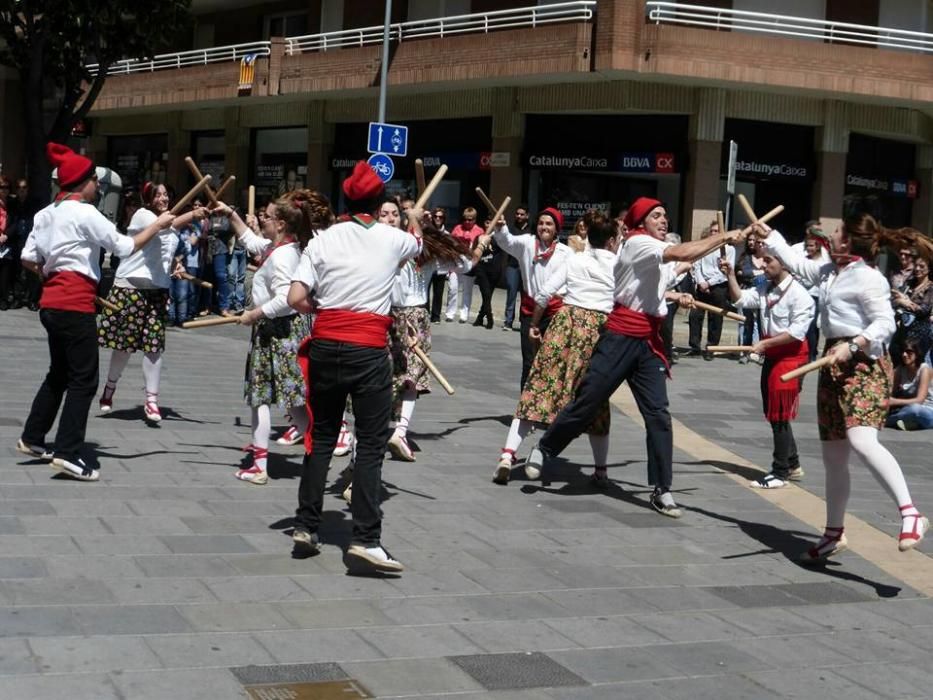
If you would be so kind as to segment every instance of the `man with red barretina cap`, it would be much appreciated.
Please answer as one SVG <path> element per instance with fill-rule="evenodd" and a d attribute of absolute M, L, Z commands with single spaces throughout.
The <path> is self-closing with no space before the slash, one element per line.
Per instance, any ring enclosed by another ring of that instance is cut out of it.
<path fill-rule="evenodd" d="M 666 299 L 670 298 L 687 307 L 692 306 L 692 296 L 667 292 L 687 266 L 676 263 L 691 263 L 727 242 L 743 239 L 745 232 L 734 231 L 676 245 L 664 242 L 668 227 L 666 209 L 660 201 L 642 196 L 632 204 L 624 219 L 629 232 L 625 243 L 619 250 L 615 264 L 614 307 L 607 319 L 605 332 L 594 348 L 589 367 L 577 390 L 574 400 L 564 408 L 532 450 L 527 462 L 533 469 L 542 470 L 547 458 L 559 455 L 567 445 L 591 425 L 600 408 L 623 382 L 627 380 L 645 423 L 646 433 L 648 481 L 654 488 L 650 501 L 652 506 L 666 516 L 677 518 L 682 515 L 670 492 L 672 481 L 672 432 L 666 385 L 669 369 L 660 332 L 667 310 Z"/>
<path fill-rule="evenodd" d="M 505 224 L 500 222 L 493 234 L 497 245 L 518 261 L 524 288 L 521 294 L 520 317 L 522 361 L 520 389 L 524 388 L 538 347 L 529 336 L 535 305 L 535 298 L 551 274 L 563 264 L 572 254 L 572 250 L 565 244 L 558 242 L 557 238 L 563 226 L 563 216 L 557 208 L 549 207 L 538 213 L 535 234 L 530 233 L 517 235 L 511 233 Z M 562 305 L 563 287 L 550 299 L 537 327 L 543 336 L 553 316 Z"/>
<path fill-rule="evenodd" d="M 123 236 L 93 205 L 99 195 L 95 167 L 91 160 L 60 144 L 48 143 L 47 158 L 58 171 L 58 181 L 61 189 L 54 202 L 36 214 L 32 230 L 24 246 L 21 258 L 24 266 L 42 278 L 43 288 L 40 303 L 40 320 L 48 334 L 50 368 L 34 399 L 17 449 L 24 454 L 51 461 L 54 469 L 71 478 L 84 481 L 99 480 L 99 471 L 81 458 L 89 409 L 98 386 L 98 359 L 95 299 L 101 274 L 99 264 L 101 248 L 122 259 L 141 249 L 161 230 L 171 227 L 174 216 L 166 211 L 134 236 Z M 46 446 L 46 437 L 61 407 L 62 411 L 54 446 Z"/>
<path fill-rule="evenodd" d="M 420 211 L 409 211 L 410 232 L 377 222 L 372 216 L 384 191 L 383 183 L 366 163 L 360 161 L 342 185 L 349 212 L 334 225 L 317 235 L 304 250 L 287 300 L 298 312 L 309 312 L 308 295 L 314 296 L 318 312 L 307 349 L 310 408 L 313 418 L 311 449 L 304 459 L 293 540 L 298 552 L 315 555 L 319 550 L 318 530 L 322 520 L 323 499 L 329 465 L 337 441 L 347 396 L 352 402 L 356 430 L 357 450 L 352 479 L 352 539 L 343 559 L 351 573 L 400 573 L 404 568 L 381 545 L 381 470 L 388 441 L 392 404 L 392 365 L 388 351 L 387 333 L 391 324 L 391 293 L 400 264 L 421 253 Z"/>

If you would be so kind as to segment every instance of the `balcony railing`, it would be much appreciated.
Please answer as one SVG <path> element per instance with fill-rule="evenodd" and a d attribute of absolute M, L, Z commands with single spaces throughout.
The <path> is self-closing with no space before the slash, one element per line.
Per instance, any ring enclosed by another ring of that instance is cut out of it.
<path fill-rule="evenodd" d="M 676 24 L 722 30 L 736 30 L 818 40 L 834 43 L 856 44 L 876 47 L 916 51 L 928 53 L 933 52 L 933 34 L 928 33 L 783 15 L 701 6 L 683 3 L 650 0 L 646 3 L 649 21 L 659 24 Z"/>
<path fill-rule="evenodd" d="M 271 52 L 271 42 L 266 41 L 243 44 L 233 45 L 168 54 L 157 55 L 150 59 L 125 59 L 110 65 L 107 75 L 115 75 L 153 71 L 222 62 L 237 61 L 248 55 L 254 55 L 258 57 L 269 56 Z M 91 64 L 87 66 L 92 75 L 97 73 L 98 64 Z"/>
<path fill-rule="evenodd" d="M 597 4 L 596 0 L 576 0 L 578 1 L 539 5 L 530 7 L 410 21 L 390 25 L 390 41 L 398 41 L 427 38 L 441 38 L 468 33 L 486 33 L 497 30 L 534 27 L 567 22 L 587 22 L 593 18 Z M 308 52 L 381 44 L 385 25 L 376 25 L 370 27 L 285 38 L 285 49 L 287 56 Z"/>

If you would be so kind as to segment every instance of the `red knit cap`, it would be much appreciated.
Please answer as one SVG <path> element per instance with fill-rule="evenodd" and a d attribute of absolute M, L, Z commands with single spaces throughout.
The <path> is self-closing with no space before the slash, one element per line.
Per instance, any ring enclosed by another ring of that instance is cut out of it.
<path fill-rule="evenodd" d="M 47 160 L 58 170 L 58 178 L 59 186 L 63 189 L 82 183 L 95 173 L 95 166 L 91 160 L 75 152 L 67 146 L 49 141 L 46 147 Z"/>
<path fill-rule="evenodd" d="M 553 207 L 548 207 L 538 212 L 538 218 L 543 215 L 551 216 L 555 223 L 557 232 L 561 231 L 563 227 L 563 216 L 560 211 Z"/>
<path fill-rule="evenodd" d="M 349 177 L 345 179 L 342 185 L 343 192 L 348 199 L 356 201 L 371 199 L 380 196 L 384 190 L 384 184 L 374 171 L 370 165 L 363 161 L 358 161 Z"/>
<path fill-rule="evenodd" d="M 631 230 L 637 228 L 654 208 L 663 206 L 662 202 L 652 198 L 638 197 L 630 206 L 623 220 L 626 227 Z"/>

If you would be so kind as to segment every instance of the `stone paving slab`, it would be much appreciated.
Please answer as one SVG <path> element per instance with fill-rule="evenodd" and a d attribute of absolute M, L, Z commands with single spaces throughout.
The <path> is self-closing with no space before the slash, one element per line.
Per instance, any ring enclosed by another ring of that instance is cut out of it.
<path fill-rule="evenodd" d="M 292 560 L 289 535 L 302 450 L 274 445 L 270 485 L 256 488 L 232 479 L 249 438 L 249 411 L 240 398 L 246 333 L 232 327 L 170 333 L 162 389 L 167 418 L 155 429 L 141 421 L 142 380 L 138 357 L 130 361 L 109 417 L 91 414 L 88 436 L 98 447 L 102 482 L 84 485 L 55 478 L 48 466 L 15 453 L 13 446 L 46 363 L 45 338 L 33 313 L 0 312 L 0 342 L 15 341 L 19 371 L 0 378 L 0 697 L 139 698 L 247 697 L 235 670 L 251 666 L 261 678 L 283 678 L 298 665 L 327 664 L 341 678 L 354 678 L 376 697 L 524 700 L 821 697 L 927 697 L 931 672 L 923 665 L 933 644 L 933 601 L 851 552 L 826 569 L 801 569 L 791 559 L 818 534 L 793 516 L 724 475 L 736 465 L 701 461 L 679 445 L 675 450 L 675 486 L 686 513 L 681 521 L 664 519 L 647 506 L 643 433 L 627 416 L 614 411 L 609 492 L 595 492 L 587 485 L 591 458 L 586 440 L 576 441 L 549 473 L 550 484 L 526 481 L 519 467 L 508 487 L 489 482 L 517 397 L 518 335 L 445 323 L 434 327 L 434 359 L 458 390 L 454 398 L 435 391 L 418 402 L 411 434 L 418 460 L 414 465 L 386 459 L 385 545 L 408 566 L 403 577 L 389 580 L 349 578 L 342 567 L 340 547 L 349 537 L 349 513 L 336 491 L 325 498 L 324 551 L 310 560 Z M 770 433 L 760 414 L 756 366 L 686 357 L 676 367 L 669 387 L 674 417 L 764 468 L 770 463 Z M 933 501 L 933 473 L 926 434 L 885 431 L 883 441 L 903 463 L 915 500 Z M 893 536 L 898 516 L 871 475 L 856 466 L 853 470 L 852 512 Z M 815 419 L 815 382 L 807 381 L 796 431 L 808 474 L 800 486 L 820 496 L 823 486 Z M 516 688 L 519 683 L 558 683 L 534 665 L 571 674 L 584 685 Z M 335 457 L 332 478 L 347 463 Z"/>

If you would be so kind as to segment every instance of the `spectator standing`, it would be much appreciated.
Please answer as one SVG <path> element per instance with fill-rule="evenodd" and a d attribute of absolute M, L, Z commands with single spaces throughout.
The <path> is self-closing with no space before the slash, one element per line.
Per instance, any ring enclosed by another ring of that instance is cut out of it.
<path fill-rule="evenodd" d="M 502 331 L 513 330 L 516 303 L 522 286 L 522 278 L 518 258 L 507 253 L 505 273 L 506 293 L 505 313 Z M 523 235 L 532 233 L 529 223 L 528 208 L 526 204 L 520 204 L 515 211 L 513 222 L 512 233 L 515 236 Z"/>
<path fill-rule="evenodd" d="M 933 282 L 931 282 L 929 261 L 919 256 L 914 262 L 911 276 L 905 283 L 903 291 L 892 290 L 892 298 L 897 324 L 897 329 L 891 343 L 892 359 L 899 361 L 905 340 L 912 339 L 927 347 L 933 342 L 933 323 L 931 323 L 931 312 L 933 312 Z M 921 355 L 920 360 L 927 359 Z"/>
<path fill-rule="evenodd" d="M 28 181 L 24 178 L 19 178 L 17 182 L 16 192 L 7 200 L 10 219 L 7 228 L 7 233 L 11 238 L 14 261 L 20 260 L 21 252 L 32 229 L 34 216 L 41 206 L 35 197 L 31 196 L 28 189 Z M 19 300 L 14 303 L 14 308 L 26 304 L 31 311 L 38 311 L 41 291 L 41 281 L 38 276 L 23 269 L 16 272 L 20 283 Z"/>
<path fill-rule="evenodd" d="M 764 275 L 764 263 L 757 253 L 757 238 L 753 232 L 747 238 L 742 253 L 738 256 L 734 273 L 740 289 L 745 290 L 753 289 L 759 292 L 764 292 L 762 282 L 766 282 Z M 742 312 L 745 318 L 744 323 L 739 323 L 739 342 L 743 345 L 750 346 L 756 343 L 761 334 L 761 325 L 762 321 L 760 310 L 757 306 L 751 305 L 743 308 Z M 749 354 L 743 352 L 738 361 L 743 364 L 748 362 Z M 758 361 L 760 357 L 756 354 L 751 359 Z"/>
<path fill-rule="evenodd" d="M 0 176 L 0 310 L 8 310 L 14 290 L 13 282 L 15 270 L 14 251 L 8 231 L 10 220 L 8 209 L 8 200 L 10 193 L 10 182 L 5 176 Z"/>
<path fill-rule="evenodd" d="M 228 277 L 228 265 L 230 254 L 229 248 L 230 236 L 231 236 L 229 218 L 213 213 L 210 219 L 210 231 L 209 254 L 214 277 L 213 281 L 216 292 L 216 306 L 218 313 L 222 316 L 228 317 L 233 315 L 230 311 L 230 287 Z"/>
<path fill-rule="evenodd" d="M 494 324 L 492 308 L 492 299 L 501 266 L 502 252 L 493 239 L 483 243 L 479 237 L 474 242 L 473 251 L 480 256 L 479 261 L 472 270 L 473 278 L 480 289 L 482 299 L 481 306 L 473 325 L 477 327 L 485 325 L 486 329 L 491 329 Z"/>
<path fill-rule="evenodd" d="M 450 235 L 462 242 L 466 250 L 472 250 L 475 239 L 482 234 L 483 230 L 477 223 L 477 213 L 474 207 L 465 207 L 462 213 L 461 223 L 454 227 Z M 452 268 L 448 274 L 450 280 L 456 278 L 456 285 L 459 289 L 460 299 L 459 322 L 466 323 L 469 316 L 474 282 L 474 278 L 471 273 L 460 273 Z M 452 322 L 457 309 L 457 294 L 449 290 L 446 319 L 448 322 Z"/>
<path fill-rule="evenodd" d="M 824 264 L 831 261 L 829 253 L 829 236 L 823 231 L 821 221 L 815 220 L 807 222 L 805 239 L 802 244 L 795 244 L 792 249 L 797 250 L 808 259 Z M 807 334 L 809 357 L 808 362 L 816 360 L 819 338 L 819 285 L 812 284 L 801 278 L 800 281 L 809 292 L 814 302 L 814 317 Z"/>
<path fill-rule="evenodd" d="M 889 281 L 892 291 L 904 291 L 910 278 L 912 277 L 914 264 L 918 256 L 916 248 L 905 247 L 899 250 L 898 255 L 899 266 L 897 270 L 890 275 Z"/>
<path fill-rule="evenodd" d="M 696 288 L 696 300 L 724 309 L 728 304 L 728 285 L 725 276 L 720 269 L 719 262 L 722 257 L 720 250 L 716 248 L 694 264 L 692 273 Z M 690 355 L 702 355 L 705 360 L 713 360 L 713 355 L 709 351 L 701 351 L 701 341 L 704 316 L 708 316 L 707 325 L 707 345 L 719 345 L 722 333 L 723 317 L 718 314 L 708 313 L 695 307 L 689 314 L 689 337 Z M 714 221 L 702 231 L 701 240 L 720 233 L 718 223 Z M 735 248 L 730 245 L 724 245 L 726 259 L 730 266 L 735 267 Z"/>
<path fill-rule="evenodd" d="M 439 325 L 445 284 L 448 280 L 451 266 L 443 262 L 438 262 L 437 267 L 431 278 L 430 291 L 430 322 Z M 431 215 L 433 226 L 437 232 L 443 235 L 451 235 L 446 228 L 446 210 L 441 207 L 436 207 Z M 453 296 L 456 297 L 456 291 L 454 287 Z"/>

